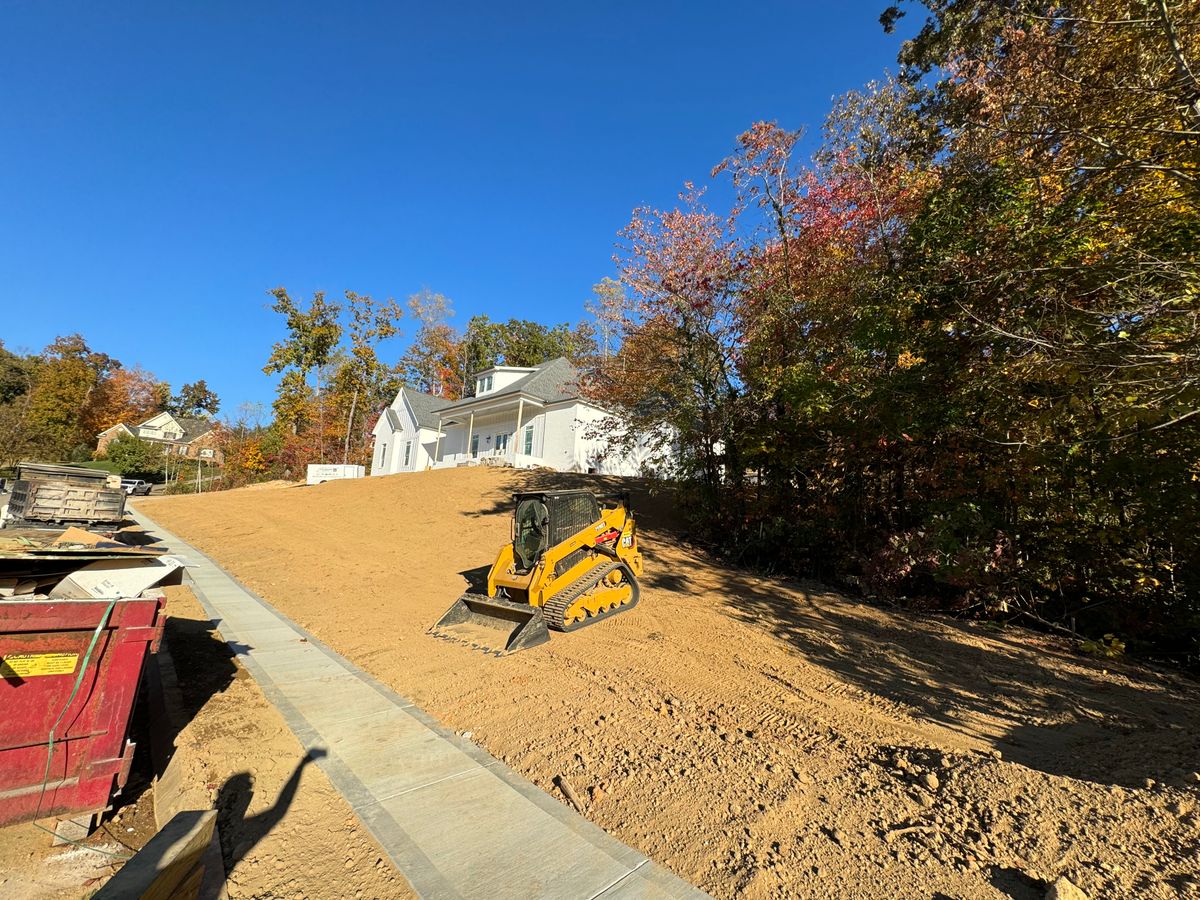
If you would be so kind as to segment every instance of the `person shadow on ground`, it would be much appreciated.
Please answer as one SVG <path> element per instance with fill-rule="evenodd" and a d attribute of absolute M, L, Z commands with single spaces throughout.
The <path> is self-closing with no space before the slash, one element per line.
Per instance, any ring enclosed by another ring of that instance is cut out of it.
<path fill-rule="evenodd" d="M 268 809 L 250 816 L 246 816 L 254 793 L 254 776 L 248 771 L 239 772 L 229 777 L 219 790 L 217 803 L 219 835 L 225 871 L 230 872 L 285 816 L 294 799 L 304 767 L 328 755 L 325 749 L 317 747 L 311 749 L 300 759 L 272 805 Z"/>

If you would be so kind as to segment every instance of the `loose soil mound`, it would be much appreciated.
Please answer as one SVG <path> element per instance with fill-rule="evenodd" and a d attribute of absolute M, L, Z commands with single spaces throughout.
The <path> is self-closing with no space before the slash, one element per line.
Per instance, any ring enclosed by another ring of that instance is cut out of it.
<path fill-rule="evenodd" d="M 1197 889 L 1200 698 L 1188 682 L 1128 666 L 1093 663 L 1027 632 L 897 614 L 856 603 L 816 586 L 763 578 L 724 565 L 682 544 L 669 525 L 669 502 L 634 496 L 647 560 L 641 605 L 631 612 L 524 653 L 496 660 L 425 633 L 509 537 L 510 494 L 533 487 L 597 485 L 580 477 L 479 469 L 459 469 L 296 487 L 139 501 L 150 515 L 195 543 L 285 613 L 325 642 L 558 797 L 555 776 L 568 775 L 594 822 L 716 896 L 1040 898 L 1044 882 L 1065 875 L 1094 896 L 1172 897 Z"/>

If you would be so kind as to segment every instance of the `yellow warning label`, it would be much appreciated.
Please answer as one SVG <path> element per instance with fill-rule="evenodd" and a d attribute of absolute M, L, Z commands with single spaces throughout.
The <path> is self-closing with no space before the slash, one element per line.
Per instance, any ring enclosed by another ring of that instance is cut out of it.
<path fill-rule="evenodd" d="M 77 653 L 32 653 L 30 654 L 17 654 L 0 657 L 0 678 L 23 677 L 73 674 L 79 657 Z"/>

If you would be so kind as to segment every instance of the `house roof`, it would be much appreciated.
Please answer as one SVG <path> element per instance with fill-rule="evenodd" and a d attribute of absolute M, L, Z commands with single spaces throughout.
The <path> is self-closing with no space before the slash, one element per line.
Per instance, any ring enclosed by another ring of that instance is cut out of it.
<path fill-rule="evenodd" d="M 404 387 L 404 395 L 414 413 L 418 426 L 430 428 L 438 428 L 438 423 L 437 411 L 451 405 L 451 401 Z M 393 421 L 390 415 L 389 420 L 395 429 L 399 427 L 398 417 Z M 389 406 L 389 414 L 396 413 Z"/>
<path fill-rule="evenodd" d="M 580 373 L 564 356 L 541 364 L 533 369 L 529 374 L 501 388 L 476 396 L 464 398 L 447 404 L 442 410 L 453 410 L 471 405 L 475 403 L 509 395 L 524 394 L 542 402 L 549 403 L 577 398 L 579 394 L 578 384 Z"/>
<path fill-rule="evenodd" d="M 164 412 L 160 412 L 135 426 L 135 428 L 139 428 L 160 417 L 166 415 L 180 427 L 183 436 L 177 442 L 188 443 L 212 431 L 215 424 L 210 420 L 198 417 L 184 417 Z M 100 436 L 116 429 L 123 429 L 128 433 L 136 436 L 138 432 L 123 423 L 118 423 L 99 433 Z"/>
<path fill-rule="evenodd" d="M 192 417 L 171 416 L 179 424 L 183 432 L 182 442 L 188 443 L 213 430 L 213 422 L 202 418 Z"/>
<path fill-rule="evenodd" d="M 469 397 L 454 401 L 419 392 L 404 386 L 401 391 L 413 411 L 418 427 L 437 429 L 440 422 L 459 409 L 497 398 L 522 394 L 544 403 L 550 403 L 577 398 L 580 394 L 578 384 L 580 373 L 565 357 L 560 357 L 531 368 L 529 374 L 506 386 L 479 396 Z M 394 432 L 402 429 L 400 414 L 389 406 L 385 413 L 388 424 Z M 490 371 L 507 367 L 493 367 Z"/>
<path fill-rule="evenodd" d="M 178 425 L 183 434 L 175 441 L 183 443 L 188 443 L 212 431 L 214 427 L 213 421 L 199 417 L 187 417 L 164 411 L 153 416 L 138 425 L 139 428 L 165 415 L 173 422 Z"/>

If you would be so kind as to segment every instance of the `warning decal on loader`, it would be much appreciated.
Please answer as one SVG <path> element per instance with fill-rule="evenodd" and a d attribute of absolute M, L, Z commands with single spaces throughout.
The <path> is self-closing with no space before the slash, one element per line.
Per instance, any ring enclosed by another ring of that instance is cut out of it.
<path fill-rule="evenodd" d="M 78 658 L 78 653 L 32 653 L 28 654 L 14 654 L 0 657 L 0 678 L 24 677 L 54 675 L 65 675 L 74 673 Z"/>

